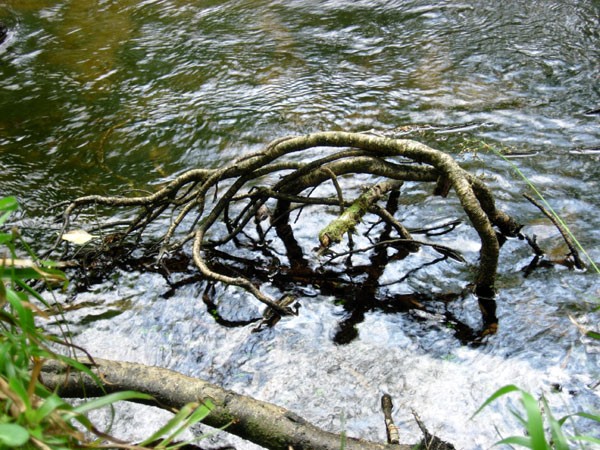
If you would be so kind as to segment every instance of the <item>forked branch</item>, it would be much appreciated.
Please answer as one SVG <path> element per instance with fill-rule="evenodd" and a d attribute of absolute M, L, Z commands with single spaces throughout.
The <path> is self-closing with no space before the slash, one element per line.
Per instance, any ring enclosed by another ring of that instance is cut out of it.
<path fill-rule="evenodd" d="M 75 199 L 64 212 L 64 225 L 67 229 L 72 213 L 91 205 L 102 205 L 118 209 L 139 208 L 126 233 L 143 233 L 147 226 L 163 217 L 171 217 L 160 240 L 162 245 L 161 256 L 178 249 L 192 239 L 191 251 L 196 268 L 208 279 L 241 287 L 279 314 L 292 314 L 291 310 L 279 305 L 253 281 L 241 275 L 235 276 L 214 269 L 207 258 L 208 251 L 223 245 L 230 252 L 240 245 L 240 238 L 249 224 L 261 224 L 253 220 L 259 211 L 263 219 L 270 215 L 271 225 L 284 245 L 290 265 L 294 270 L 304 270 L 309 267 L 300 245 L 289 237 L 293 234 L 290 211 L 310 205 L 344 204 L 345 209 L 341 216 L 322 231 L 319 237 L 323 248 L 339 240 L 368 214 L 372 214 L 392 226 L 399 234 L 401 239 L 410 239 L 410 233 L 388 212 L 376 203 L 405 181 L 433 183 L 442 196 L 454 192 L 481 241 L 478 268 L 474 282 L 486 324 L 495 322 L 493 302 L 500 247 L 495 228 L 508 235 L 513 234 L 518 227 L 511 218 L 496 208 L 492 193 L 480 180 L 463 170 L 450 155 L 412 140 L 394 139 L 359 133 L 337 132 L 322 132 L 282 138 L 269 143 L 263 150 L 218 169 L 193 169 L 175 178 L 154 194 L 134 198 L 91 196 Z M 357 174 L 365 174 L 384 179 L 353 200 L 346 192 L 342 197 L 339 178 Z M 334 197 L 314 199 L 311 192 L 333 180 L 337 191 Z M 303 152 L 302 158 L 293 155 Z M 261 241 L 265 237 L 261 229 Z"/>

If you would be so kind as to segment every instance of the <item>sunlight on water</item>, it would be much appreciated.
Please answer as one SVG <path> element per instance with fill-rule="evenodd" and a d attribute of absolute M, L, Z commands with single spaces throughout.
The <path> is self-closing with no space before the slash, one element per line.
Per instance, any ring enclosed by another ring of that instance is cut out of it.
<path fill-rule="evenodd" d="M 162 181 L 193 167 L 216 167 L 283 135 L 324 130 L 386 130 L 414 124 L 435 130 L 421 135 L 428 144 L 447 151 L 494 189 L 500 207 L 518 219 L 550 255 L 565 256 L 559 233 L 520 195 L 527 187 L 510 165 L 494 154 L 479 151 L 482 141 L 519 158 L 512 160 L 540 189 L 596 261 L 600 259 L 598 216 L 600 115 L 585 113 L 600 107 L 598 1 L 427 2 L 423 1 L 209 1 L 169 0 L 75 1 L 7 0 L 0 4 L 0 22 L 8 31 L 0 47 L 0 195 L 17 195 L 33 222 L 30 233 L 50 232 L 49 205 L 84 194 L 127 193 L 155 189 Z M 444 306 L 432 305 L 431 310 L 393 314 L 370 312 L 358 327 L 359 338 L 344 346 L 335 345 L 332 339 L 345 312 L 331 297 L 319 295 L 307 285 L 300 316 L 283 320 L 274 329 L 251 335 L 250 327 L 227 329 L 216 324 L 201 301 L 203 286 L 186 286 L 167 300 L 165 283 L 154 274 L 116 274 L 113 281 L 68 298 L 59 295 L 77 342 L 95 355 L 165 366 L 289 408 L 327 430 L 340 431 L 344 422 L 349 434 L 382 441 L 385 437 L 378 399 L 384 391 L 392 395 L 403 442 L 415 441 L 419 432 L 409 412 L 414 408 L 434 433 L 464 449 L 486 449 L 499 439 L 494 426 L 506 435 L 522 432 L 501 403 L 472 420 L 467 419 L 496 388 L 509 383 L 547 396 L 557 415 L 600 407 L 598 392 L 599 345 L 582 336 L 569 319 L 570 314 L 586 327 L 597 327 L 598 317 L 589 306 L 600 297 L 598 275 L 557 268 L 542 269 L 525 278 L 521 272 L 532 256 L 519 241 L 510 241 L 502 250 L 498 284 L 500 332 L 481 348 L 463 347 L 436 312 Z M 435 266 L 390 291 L 457 292 L 470 278 L 469 269 L 476 262 L 478 243 L 464 225 L 446 244 L 465 251 L 468 264 Z M 410 185 L 400 213 L 407 226 L 421 226 L 459 215 L 455 199 L 409 204 L 429 194 Z M 236 289 L 219 290 L 225 311 L 233 318 L 259 317 L 261 305 Z M 480 320 L 475 299 L 467 295 L 448 306 L 454 315 L 475 328 Z M 136 414 L 127 409 L 119 434 L 145 436 L 155 419 L 133 426 Z M 306 215 L 297 230 L 310 250 L 322 218 Z M 383 281 L 392 282 L 399 274 L 386 271 Z M 236 444 L 239 449 L 256 448 L 247 444 Z"/>
<path fill-rule="evenodd" d="M 536 295 L 537 285 L 545 280 L 503 290 L 500 299 L 501 329 L 486 347 L 475 349 L 461 346 L 450 329 L 441 327 L 435 315 L 423 315 L 417 322 L 413 314 L 386 315 L 379 313 L 369 315 L 359 327 L 360 339 L 344 346 L 336 346 L 331 340 L 341 312 L 328 297 L 304 298 L 300 317 L 282 320 L 274 329 L 256 334 L 251 333 L 252 326 L 228 330 L 215 323 L 200 300 L 201 289 L 194 287 L 184 288 L 169 300 L 160 297 L 168 288 L 158 276 L 148 274 L 132 278 L 123 274 L 115 293 L 111 283 L 92 296 L 81 295 L 79 301 L 98 299 L 98 293 L 106 304 L 115 299 L 130 298 L 132 308 L 110 321 L 98 321 L 93 327 L 72 325 L 80 345 L 93 350 L 95 356 L 135 361 L 168 367 L 192 376 L 198 376 L 239 392 L 286 407 L 327 430 L 340 431 L 340 419 L 344 417 L 349 434 L 382 441 L 385 436 L 379 404 L 379 397 L 386 392 L 394 397 L 395 413 L 405 441 L 413 442 L 420 433 L 411 418 L 413 408 L 439 436 L 453 442 L 459 448 L 487 448 L 498 439 L 492 423 L 503 433 L 520 433 L 519 429 L 503 407 L 490 408 L 473 420 L 468 419 L 487 396 L 503 385 L 516 384 L 537 394 L 545 394 L 558 415 L 598 404 L 598 397 L 589 387 L 597 375 L 597 346 L 583 340 L 564 314 L 556 314 L 556 307 Z M 257 318 L 259 313 L 256 302 L 246 294 L 230 288 L 223 295 L 227 302 L 240 304 L 238 314 Z M 563 304 L 577 303 L 576 292 L 565 287 L 559 294 Z M 463 316 L 475 313 L 476 303 L 465 302 L 456 313 Z M 124 430 L 125 435 L 142 437 L 144 430 Z M 113 340 L 115 334 L 120 336 L 118 347 Z M 573 276 L 565 273 L 565 282 Z"/>

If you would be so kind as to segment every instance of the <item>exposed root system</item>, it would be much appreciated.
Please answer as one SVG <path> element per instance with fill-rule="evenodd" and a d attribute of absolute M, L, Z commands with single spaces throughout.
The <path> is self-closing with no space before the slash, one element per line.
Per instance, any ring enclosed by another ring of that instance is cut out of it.
<path fill-rule="evenodd" d="M 419 230 L 408 230 L 396 217 L 403 182 L 430 183 L 432 195 L 455 195 L 481 243 L 479 258 L 472 285 L 479 301 L 485 332 L 493 332 L 497 322 L 495 311 L 495 285 L 501 239 L 518 234 L 519 227 L 509 216 L 497 209 L 490 189 L 479 179 L 462 169 L 450 155 L 412 140 L 387 138 L 371 134 L 339 132 L 322 132 L 301 136 L 285 137 L 271 142 L 264 149 L 217 169 L 193 169 L 181 174 L 152 194 L 134 197 L 92 195 L 75 199 L 64 211 L 64 232 L 71 227 L 71 217 L 92 207 L 97 209 L 104 207 L 130 219 L 103 223 L 110 233 L 100 247 L 113 249 L 126 244 L 135 247 L 143 236 L 156 236 L 156 224 L 164 226 L 155 248 L 158 264 L 187 249 L 196 268 L 205 279 L 243 288 L 268 307 L 268 312 L 279 317 L 298 313 L 293 301 L 280 302 L 266 293 L 265 284 L 275 285 L 285 297 L 295 293 L 276 282 L 284 274 L 295 283 L 311 283 L 327 291 L 327 280 L 338 280 L 362 271 L 361 293 L 347 302 L 373 302 L 384 269 L 390 261 L 403 258 L 425 247 L 431 248 L 439 254 L 439 260 L 465 260 L 458 250 L 429 240 L 455 227 L 457 223 L 447 223 L 440 227 L 420 230 L 428 239 L 413 239 Z M 311 256 L 306 253 L 306 242 L 295 238 L 304 210 L 309 208 L 319 208 L 323 217 L 335 215 L 314 232 L 314 243 L 319 246 Z M 371 244 L 356 246 L 352 234 L 367 227 L 366 223 L 376 223 L 363 233 L 369 235 L 376 226 L 379 234 L 376 239 L 368 235 Z M 368 254 L 371 264 L 361 269 L 349 262 L 351 255 Z M 357 193 L 357 176 L 376 181 Z M 251 267 L 265 275 L 249 277 L 241 269 Z M 332 269 L 344 257 L 346 265 L 342 271 Z M 347 250 L 339 251 L 340 241 L 348 242 Z M 399 283 L 411 274 L 398 274 Z"/>

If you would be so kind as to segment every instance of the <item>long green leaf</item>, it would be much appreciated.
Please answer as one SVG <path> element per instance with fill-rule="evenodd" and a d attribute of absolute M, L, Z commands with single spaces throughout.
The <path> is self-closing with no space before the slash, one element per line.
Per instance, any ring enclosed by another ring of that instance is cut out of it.
<path fill-rule="evenodd" d="M 6 287 L 6 298 L 16 313 L 19 320 L 19 326 L 26 334 L 35 334 L 36 332 L 34 318 L 32 311 L 24 306 L 23 303 L 27 298 L 24 293 L 15 291 L 11 288 Z"/>
<path fill-rule="evenodd" d="M 82 372 L 89 376 L 100 386 L 102 385 L 102 382 L 98 376 L 86 365 L 77 360 L 70 357 L 58 354 L 54 354 L 53 357 L 67 365 L 75 369 L 80 372 Z"/>
<path fill-rule="evenodd" d="M 170 433 L 178 427 L 192 412 L 195 405 L 193 404 L 186 404 L 164 425 L 161 427 L 149 437 L 137 445 L 145 446 L 159 439 L 166 434 Z"/>
<path fill-rule="evenodd" d="M 28 381 L 18 376 L 11 376 L 9 379 L 9 386 L 13 393 L 17 394 L 19 398 L 24 404 L 27 410 L 31 409 L 31 404 L 29 396 L 27 390 L 26 385 L 25 385 Z"/>
<path fill-rule="evenodd" d="M 572 437 L 572 439 L 578 441 L 589 442 L 597 444 L 600 444 L 600 439 L 590 436 L 585 435 L 581 436 L 580 435 Z"/>
<path fill-rule="evenodd" d="M 172 433 L 166 440 L 165 445 L 169 443 L 174 439 L 180 434 L 191 426 L 199 422 L 205 418 L 210 412 L 214 406 L 210 401 L 208 403 L 197 406 L 192 413 L 188 416 L 186 420 L 180 424 L 179 428 Z"/>
<path fill-rule="evenodd" d="M 540 409 L 538 402 L 527 392 L 521 390 L 522 402 L 526 411 L 528 419 L 527 430 L 532 442 L 533 448 L 537 450 L 549 450 L 545 435 L 542 415 Z"/>
<path fill-rule="evenodd" d="M 187 404 L 178 411 L 176 415 L 172 418 L 162 427 L 145 440 L 138 445 L 144 446 L 158 440 L 163 436 L 168 435 L 155 447 L 159 449 L 168 448 L 173 450 L 178 448 L 185 444 L 169 445 L 176 437 L 191 426 L 203 420 L 210 412 L 214 408 L 214 404 L 208 400 L 204 403 L 199 405 L 194 403 Z"/>
<path fill-rule="evenodd" d="M 175 450 L 187 445 L 192 445 L 200 440 L 204 439 L 208 439 L 212 437 L 217 435 L 221 431 L 225 430 L 234 422 L 229 422 L 221 427 L 213 429 L 209 432 L 203 432 L 200 437 L 196 437 L 190 440 L 177 442 L 168 446 L 168 450 Z M 188 425 L 190 426 L 193 425 L 193 422 Z"/>
<path fill-rule="evenodd" d="M 9 277 L 21 280 L 46 280 L 56 282 L 62 282 L 66 281 L 66 277 L 62 271 L 45 267 L 41 268 L 35 267 L 11 267 L 11 270 L 6 274 L 2 276 L 5 278 Z"/>
<path fill-rule="evenodd" d="M 46 398 L 43 403 L 38 409 L 34 410 L 34 413 L 31 418 L 33 422 L 37 424 L 41 422 L 50 414 L 54 411 L 58 409 L 71 409 L 71 406 L 66 403 L 62 398 L 55 394 L 52 394 Z"/>
<path fill-rule="evenodd" d="M 586 412 L 579 412 L 572 415 L 582 417 L 598 422 L 600 422 L 600 415 L 597 415 Z"/>
<path fill-rule="evenodd" d="M 507 158 L 498 150 L 491 147 L 492 151 L 510 165 L 527 184 L 541 201 L 545 207 L 562 226 L 578 248 L 584 255 L 597 274 L 600 274 L 600 269 L 592 258 L 583 247 L 559 214 L 554 210 L 534 184 L 519 168 L 514 162 Z"/>
<path fill-rule="evenodd" d="M 526 429 L 527 427 L 527 419 L 522 416 L 519 412 L 511 408 L 509 408 L 509 410 L 512 416 Z"/>
<path fill-rule="evenodd" d="M 117 402 L 136 399 L 141 400 L 151 400 L 154 398 L 150 395 L 132 391 L 123 391 L 106 395 L 73 408 L 72 412 L 78 414 L 84 413 L 110 405 Z"/>
<path fill-rule="evenodd" d="M 521 391 L 517 386 L 513 385 L 507 385 L 502 387 L 492 394 L 477 410 L 469 419 L 472 419 L 491 403 L 500 397 L 515 391 L 519 392 Z"/>
<path fill-rule="evenodd" d="M 203 420 L 208 416 L 215 406 L 213 402 L 209 400 L 205 400 L 203 403 L 198 406 L 190 416 L 188 420 L 189 424 L 192 425 Z"/>
<path fill-rule="evenodd" d="M 495 445 L 500 445 L 504 444 L 511 445 L 519 445 L 528 448 L 537 450 L 539 450 L 532 446 L 531 439 L 528 437 L 516 436 L 512 436 L 495 443 Z"/>
<path fill-rule="evenodd" d="M 585 334 L 587 335 L 585 336 L 598 340 L 600 340 L 600 333 L 593 331 L 588 330 Z"/>
<path fill-rule="evenodd" d="M 552 437 L 553 449 L 556 450 L 569 450 L 569 445 L 567 440 L 562 430 L 561 422 L 555 419 L 553 415 L 547 401 L 545 397 L 542 397 L 543 406 L 548 423 L 549 423 Z"/>
<path fill-rule="evenodd" d="M 18 203 L 15 197 L 6 197 L 4 198 L 0 198 L 0 211 L 4 211 L 0 215 L 0 226 L 4 224 L 4 223 L 8 218 L 12 212 L 18 209 Z"/>
<path fill-rule="evenodd" d="M 18 202 L 15 196 L 9 196 L 7 197 L 0 198 L 0 211 L 14 211 L 18 209 Z"/>

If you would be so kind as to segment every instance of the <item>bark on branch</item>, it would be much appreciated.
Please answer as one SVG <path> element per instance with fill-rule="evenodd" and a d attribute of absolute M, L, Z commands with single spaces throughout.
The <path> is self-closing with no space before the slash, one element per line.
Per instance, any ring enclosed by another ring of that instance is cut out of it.
<path fill-rule="evenodd" d="M 333 243 L 340 242 L 344 234 L 351 232 L 372 205 L 383 197 L 383 195 L 393 189 L 397 189 L 402 185 L 402 181 L 386 181 L 374 185 L 361 195 L 333 221 L 320 231 L 319 236 L 319 240 L 323 248 L 327 248 Z"/>
<path fill-rule="evenodd" d="M 168 410 L 179 409 L 190 402 L 201 402 L 209 400 L 216 406 L 202 423 L 217 428 L 226 427 L 225 431 L 268 449 L 277 450 L 339 450 L 343 438 L 346 450 L 409 450 L 414 447 L 410 445 L 397 445 L 391 446 L 353 438 L 349 438 L 322 430 L 289 410 L 239 394 L 202 380 L 186 376 L 171 370 L 134 363 L 95 359 L 93 364 L 89 361 L 83 361 L 103 382 L 102 387 L 91 377 L 85 374 L 68 371 L 65 366 L 56 361 L 48 362 L 44 367 L 40 378 L 42 383 L 50 389 L 55 390 L 62 398 L 77 398 L 99 396 L 113 392 L 133 390 L 151 395 L 157 400 L 151 404 Z"/>
<path fill-rule="evenodd" d="M 147 226 L 161 216 L 173 218 L 162 238 L 160 257 L 190 241 L 194 264 L 202 275 L 208 279 L 243 288 L 281 316 L 293 314 L 292 310 L 277 303 L 252 280 L 244 276 L 215 270 L 207 259 L 208 251 L 232 241 L 238 244 L 238 238 L 268 201 L 275 202 L 275 210 L 271 218 L 272 225 L 285 246 L 291 269 L 300 270 L 308 266 L 300 247 L 293 239 L 285 239 L 293 233 L 290 221 L 291 205 L 300 202 L 300 208 L 310 203 L 310 193 L 305 193 L 331 180 L 337 185 L 338 204 L 345 203 L 336 180 L 347 174 L 369 174 L 388 179 L 381 186 L 394 186 L 403 181 L 438 183 L 438 193 L 445 195 L 453 189 L 481 242 L 479 265 L 474 283 L 484 320 L 484 328 L 495 323 L 495 284 L 500 245 L 496 235 L 495 226 L 504 235 L 514 235 L 518 227 L 511 218 L 496 208 L 492 193 L 484 183 L 461 168 L 450 155 L 412 140 L 390 138 L 360 133 L 336 132 L 320 132 L 307 135 L 286 137 L 271 142 L 262 151 L 248 155 L 232 164 L 216 169 L 193 169 L 179 176 L 153 194 L 136 198 L 91 196 L 75 199 L 64 211 L 64 230 L 69 226 L 70 217 L 75 211 L 91 205 L 137 209 L 138 212 L 122 235 L 141 234 Z M 385 190 L 374 188 L 366 194 L 356 199 L 340 218 L 322 232 L 320 238 L 323 246 L 337 240 L 366 214 L 380 210 L 380 218 L 393 225 L 403 239 L 410 239 L 410 234 L 392 217 L 376 205 Z M 322 147 L 320 156 L 307 162 L 298 162 L 298 156 L 291 161 L 291 154 Z M 270 187 L 260 185 L 270 177 Z M 180 240 L 171 243 L 176 234 Z M 182 231 L 185 223 L 190 228 Z M 273 182 L 273 175 L 280 177 Z"/>

